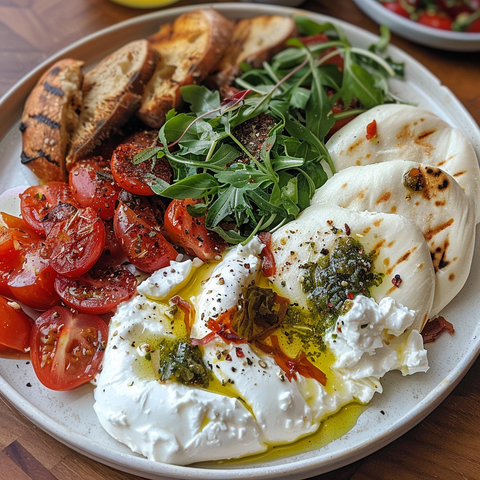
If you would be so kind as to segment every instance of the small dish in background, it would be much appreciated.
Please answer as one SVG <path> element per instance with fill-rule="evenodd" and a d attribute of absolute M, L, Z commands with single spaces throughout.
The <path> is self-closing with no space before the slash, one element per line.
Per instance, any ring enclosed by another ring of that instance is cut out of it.
<path fill-rule="evenodd" d="M 273 4 L 279 6 L 292 7 L 296 7 L 300 5 L 306 1 L 304 0 L 240 0 L 241 2 L 248 3 L 252 3 Z"/>
<path fill-rule="evenodd" d="M 369 17 L 379 24 L 387 25 L 391 31 L 404 38 L 413 42 L 427 46 L 445 50 L 456 51 L 480 51 L 480 33 L 470 32 L 462 32 L 443 30 L 422 25 L 389 10 L 376 0 L 353 0 L 354 3 Z"/>

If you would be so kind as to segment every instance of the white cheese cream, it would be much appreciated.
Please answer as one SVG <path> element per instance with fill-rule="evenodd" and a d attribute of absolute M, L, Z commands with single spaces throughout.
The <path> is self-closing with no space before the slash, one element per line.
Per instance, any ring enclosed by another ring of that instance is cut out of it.
<path fill-rule="evenodd" d="M 102 372 L 96 378 L 94 407 L 101 424 L 110 435 L 151 460 L 180 465 L 212 460 L 235 458 L 262 452 L 272 445 L 292 442 L 317 430 L 324 418 L 352 401 L 368 403 L 376 391 L 381 391 L 380 379 L 388 370 L 399 369 L 404 375 L 428 370 L 426 354 L 419 331 L 409 329 L 416 315 L 389 297 L 377 304 L 374 300 L 360 296 L 355 298 L 349 312 L 339 318 L 336 326 L 327 334 L 326 343 L 336 357 L 329 370 L 325 387 L 315 380 L 298 376 L 290 382 L 272 358 L 247 344 L 227 344 L 219 336 L 202 347 L 204 363 L 210 368 L 219 388 L 205 389 L 187 386 L 170 380 L 160 384 L 145 356 L 149 344 L 176 335 L 168 305 L 151 298 L 167 298 L 184 283 L 180 272 L 190 279 L 191 265 L 173 265 L 159 271 L 139 286 L 139 295 L 121 305 L 112 319 Z M 195 307 L 195 317 L 191 332 L 191 338 L 203 338 L 211 332 L 205 322 L 238 304 L 243 286 L 257 281 L 261 275 L 260 252 L 264 245 L 255 237 L 249 244 L 232 249 L 215 268 L 196 297 L 187 298 Z M 176 271 L 175 281 L 164 280 L 172 268 Z M 161 295 L 154 289 L 161 285 Z M 221 385 L 227 386 L 223 395 Z"/>

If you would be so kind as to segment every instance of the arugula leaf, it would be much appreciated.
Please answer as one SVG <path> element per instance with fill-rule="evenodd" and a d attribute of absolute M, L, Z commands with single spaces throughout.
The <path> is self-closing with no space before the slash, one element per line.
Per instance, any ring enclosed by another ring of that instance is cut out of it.
<path fill-rule="evenodd" d="M 207 173 L 199 173 L 201 174 L 192 175 L 181 180 L 165 188 L 159 192 L 154 191 L 154 192 L 167 198 L 175 199 L 198 198 L 202 198 L 218 188 L 219 184 L 213 176 Z"/>

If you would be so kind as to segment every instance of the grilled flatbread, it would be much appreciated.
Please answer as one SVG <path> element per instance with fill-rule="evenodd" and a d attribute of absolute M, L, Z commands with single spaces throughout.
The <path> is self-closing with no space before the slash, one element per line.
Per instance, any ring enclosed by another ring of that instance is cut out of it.
<path fill-rule="evenodd" d="M 407 218 L 419 228 L 428 244 L 436 275 L 435 297 L 431 315 L 435 316 L 454 298 L 464 285 L 469 273 L 473 255 L 475 236 L 475 220 L 472 202 L 453 178 L 441 169 L 412 162 L 398 160 L 378 164 L 347 168 L 337 173 L 318 190 L 312 199 L 313 204 L 326 203 L 361 211 L 381 212 L 397 214 Z"/>
<path fill-rule="evenodd" d="M 476 211 L 475 215 L 477 224 L 480 220 L 480 170 L 475 150 L 464 133 L 448 124 L 433 113 L 417 107 L 406 105 L 387 104 L 373 108 L 357 117 L 331 137 L 326 144 L 337 172 L 350 166 L 363 165 L 401 159 L 439 167 L 453 177 L 474 202 Z M 376 123 L 377 135 L 369 141 L 366 137 L 366 128 L 374 119 Z"/>
<path fill-rule="evenodd" d="M 26 100 L 20 128 L 22 133 L 22 149 L 21 162 L 30 168 L 39 179 L 46 182 L 51 181 L 65 181 L 67 177 L 65 162 L 65 157 L 69 142 L 71 131 L 76 127 L 78 120 L 78 113 L 82 99 L 81 87 L 83 76 L 81 70 L 84 62 L 74 59 L 62 59 L 51 66 L 42 76 Z"/>

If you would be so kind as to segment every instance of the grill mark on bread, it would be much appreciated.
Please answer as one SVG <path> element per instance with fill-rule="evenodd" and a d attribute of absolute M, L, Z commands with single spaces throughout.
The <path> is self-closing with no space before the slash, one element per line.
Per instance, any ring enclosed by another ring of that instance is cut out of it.
<path fill-rule="evenodd" d="M 51 128 L 56 129 L 60 129 L 61 127 L 60 123 L 56 122 L 52 120 L 48 117 L 44 115 L 40 114 L 36 114 L 34 115 L 29 115 L 29 117 L 37 121 L 45 124 Z"/>
<path fill-rule="evenodd" d="M 54 86 L 47 82 L 44 82 L 43 87 L 44 85 L 45 90 L 51 94 L 57 96 L 62 97 L 64 96 L 64 92 L 63 89 Z"/>
<path fill-rule="evenodd" d="M 21 162 L 24 166 L 31 162 L 38 159 L 43 158 L 48 162 L 54 165 L 59 166 L 59 163 L 53 159 L 52 159 L 50 155 L 46 154 L 43 150 L 38 150 L 38 155 L 34 157 L 30 157 L 23 151 L 22 150 L 21 157 Z"/>

